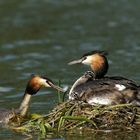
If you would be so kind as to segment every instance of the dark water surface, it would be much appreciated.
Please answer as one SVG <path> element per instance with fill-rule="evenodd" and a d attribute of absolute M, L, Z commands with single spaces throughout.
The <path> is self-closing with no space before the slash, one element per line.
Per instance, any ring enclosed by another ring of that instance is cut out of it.
<path fill-rule="evenodd" d="M 109 58 L 110 62 L 110 66 L 109 75 L 123 75 L 139 82 L 140 82 L 140 0 L 115 0 L 117 1 L 109 0 L 62 0 L 26 0 L 22 1 L 18 0 L 0 0 L 0 71 L 1 75 L 0 82 L 0 107 L 10 108 L 14 108 L 18 107 L 27 82 L 31 74 L 46 74 L 57 83 L 60 78 L 63 86 L 70 86 L 76 78 L 89 68 L 82 66 L 67 66 L 67 63 L 72 60 L 79 57 L 84 53 L 95 49 L 106 50 L 110 52 Z M 132 132 L 94 133 L 87 133 L 85 134 L 82 133 L 78 134 L 71 134 L 47 136 L 51 139 L 61 140 L 68 139 L 73 140 L 77 139 L 82 140 L 98 139 L 105 140 L 116 140 L 120 139 L 125 140 L 140 140 L 138 132 Z M 57 102 L 57 97 L 54 91 L 50 89 L 46 91 L 45 89 L 40 91 L 37 95 L 33 97 L 30 112 L 45 114 L 49 112 Z M 0 140 L 9 140 L 24 139 L 28 137 L 2 128 L 0 130 Z M 34 136 L 34 139 L 42 139 L 38 136 Z"/>

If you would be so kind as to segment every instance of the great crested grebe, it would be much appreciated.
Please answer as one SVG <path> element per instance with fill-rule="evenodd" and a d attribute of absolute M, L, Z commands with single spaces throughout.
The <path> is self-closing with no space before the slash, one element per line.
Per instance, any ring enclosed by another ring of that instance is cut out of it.
<path fill-rule="evenodd" d="M 69 65 L 76 64 L 80 63 L 90 65 L 93 72 L 88 71 L 75 82 L 72 87 L 69 93 L 69 99 L 73 100 L 79 98 L 80 100 L 84 100 L 90 104 L 115 104 L 124 102 L 124 103 L 128 102 L 132 102 L 136 104 L 139 104 L 138 93 L 139 95 L 139 85 L 135 82 L 126 78 L 119 76 L 105 76 L 108 70 L 108 62 L 106 56 L 107 53 L 103 51 L 93 51 L 91 52 L 86 54 L 82 56 L 79 60 L 75 60 L 69 63 Z"/>
<path fill-rule="evenodd" d="M 14 113 L 21 115 L 23 117 L 24 117 L 28 114 L 27 113 L 29 106 L 31 98 L 31 96 L 36 94 L 42 87 L 51 87 L 59 91 L 64 92 L 63 89 L 58 86 L 54 85 L 54 84 L 51 80 L 46 77 L 42 77 L 37 75 L 34 75 L 29 81 L 26 87 L 24 95 L 21 103 L 19 108 L 14 110 L 15 111 L 11 110 L 1 109 L 0 112 L 0 123 L 2 123 L 7 124 L 9 121 L 14 115 Z"/>
<path fill-rule="evenodd" d="M 105 105 L 112 105 L 126 103 L 131 103 L 134 105 L 140 106 L 140 101 L 138 93 L 139 95 L 140 93 L 140 87 L 136 85 L 130 84 L 121 85 L 114 82 L 108 78 L 96 79 L 94 79 L 94 73 L 90 71 L 87 71 L 74 83 L 69 93 L 69 99 L 72 100 L 80 100 L 86 102 L 91 105 L 98 105 L 96 104 Z"/>
<path fill-rule="evenodd" d="M 89 65 L 91 68 L 94 75 L 94 79 L 99 79 L 103 78 L 104 79 L 109 80 L 117 84 L 123 85 L 138 86 L 136 82 L 134 81 L 121 76 L 105 76 L 105 75 L 107 72 L 109 67 L 107 58 L 106 56 L 108 53 L 104 51 L 95 50 L 95 51 L 90 52 L 83 55 L 79 60 L 75 60 L 67 64 L 69 65 L 78 64 L 82 64 Z"/>
<path fill-rule="evenodd" d="M 76 64 L 80 64 L 80 63 L 82 64 L 89 65 L 94 73 L 95 77 L 96 78 L 100 78 L 105 77 L 103 76 L 107 73 L 108 69 L 109 65 L 108 67 L 108 62 L 106 56 L 108 53 L 104 51 L 100 51 L 97 50 L 90 52 L 83 55 L 80 59 L 72 61 L 73 62 L 67 63 L 70 65 Z"/>

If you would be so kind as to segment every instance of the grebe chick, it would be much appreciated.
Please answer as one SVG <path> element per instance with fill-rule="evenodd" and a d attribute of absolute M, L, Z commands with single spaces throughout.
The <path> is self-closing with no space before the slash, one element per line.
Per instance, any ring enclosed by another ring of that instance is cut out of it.
<path fill-rule="evenodd" d="M 105 105 L 112 105 L 126 103 L 131 103 L 135 105 L 140 106 L 140 100 L 138 99 L 138 95 L 140 91 L 140 87 L 138 87 L 130 85 L 122 85 L 114 83 L 111 81 L 107 79 L 96 79 L 92 80 L 92 79 L 94 76 L 95 75 L 91 73 L 93 72 L 87 72 L 79 78 L 73 85 L 69 93 L 69 99 L 72 100 L 80 100 L 86 102 L 91 105 L 98 105 L 96 104 Z"/>
<path fill-rule="evenodd" d="M 46 77 L 43 77 L 35 75 L 35 76 L 32 77 L 29 81 L 26 87 L 26 89 L 21 103 L 19 108 L 14 110 L 15 111 L 11 110 L 8 110 L 4 109 L 0 110 L 0 123 L 7 124 L 14 115 L 14 113 L 21 115 L 23 117 L 25 117 L 27 115 L 27 111 L 28 111 L 31 98 L 31 96 L 36 94 L 42 87 L 51 87 L 59 91 L 64 92 L 63 89 L 58 86 L 55 85 L 51 80 Z"/>
<path fill-rule="evenodd" d="M 94 80 L 94 76 L 95 76 L 93 72 L 89 71 L 88 71 L 84 73 L 84 75 L 77 79 L 71 88 L 69 92 L 69 99 L 71 100 L 80 99 L 80 95 L 79 97 L 78 95 L 75 91 L 76 88 L 83 85 L 89 81 L 90 81 Z"/>
<path fill-rule="evenodd" d="M 78 64 L 83 63 L 81 64 L 89 65 L 94 73 L 95 75 L 95 77 L 96 79 L 104 77 L 105 73 L 106 74 L 108 70 L 109 65 L 108 67 L 108 62 L 106 56 L 108 53 L 104 51 L 100 51 L 96 50 L 97 51 L 93 51 L 85 54 L 78 60 L 75 60 L 67 64 L 70 64 L 68 65 Z"/>

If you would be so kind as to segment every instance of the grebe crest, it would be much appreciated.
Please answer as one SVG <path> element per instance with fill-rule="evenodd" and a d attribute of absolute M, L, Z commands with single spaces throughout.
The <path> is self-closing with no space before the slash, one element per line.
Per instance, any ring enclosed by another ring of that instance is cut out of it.
<path fill-rule="evenodd" d="M 55 85 L 52 80 L 51 80 L 45 76 L 43 76 L 33 75 L 31 79 L 29 81 L 26 87 L 25 93 L 27 93 L 33 95 L 37 93 L 40 89 L 40 88 L 45 87 L 51 87 L 62 92 L 64 92 L 64 90 L 58 86 Z"/>

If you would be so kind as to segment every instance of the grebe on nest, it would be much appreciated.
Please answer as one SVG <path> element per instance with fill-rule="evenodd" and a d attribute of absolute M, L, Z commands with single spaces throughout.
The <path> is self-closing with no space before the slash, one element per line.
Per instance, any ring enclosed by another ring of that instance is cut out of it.
<path fill-rule="evenodd" d="M 99 104 L 106 105 L 110 105 L 124 103 L 132 103 L 136 105 L 140 105 L 140 101 L 138 95 L 140 92 L 140 87 L 133 81 L 123 77 L 119 76 L 114 76 L 108 77 L 110 76 L 105 76 L 108 70 L 108 62 L 106 56 L 107 53 L 103 51 L 93 51 L 84 55 L 78 60 L 73 61 L 69 63 L 69 65 L 76 64 L 80 63 L 90 65 L 93 72 L 89 71 L 87 72 L 76 81 L 73 85 L 69 93 L 69 99 L 72 100 L 81 100 L 86 102 L 92 105 Z"/>
<path fill-rule="evenodd" d="M 107 73 L 109 65 L 108 64 L 107 58 L 105 57 L 109 54 L 108 53 L 104 51 L 100 51 L 96 50 L 97 51 L 94 51 L 84 54 L 80 59 L 72 61 L 73 62 L 68 63 L 69 65 L 78 64 L 82 64 L 89 65 L 94 73 L 95 76 L 94 76 L 96 79 L 104 77 L 105 74 Z"/>
<path fill-rule="evenodd" d="M 26 89 L 21 103 L 19 108 L 13 111 L 14 110 L 10 110 L 2 109 L 0 111 L 0 123 L 2 123 L 7 124 L 14 115 L 14 113 L 21 115 L 23 117 L 24 117 L 28 114 L 27 113 L 29 106 L 31 98 L 31 96 L 36 94 L 42 87 L 51 87 L 59 91 L 64 92 L 63 89 L 58 86 L 54 85 L 54 84 L 51 80 L 46 77 L 42 77 L 40 76 L 34 75 L 29 81 L 26 87 Z"/>

